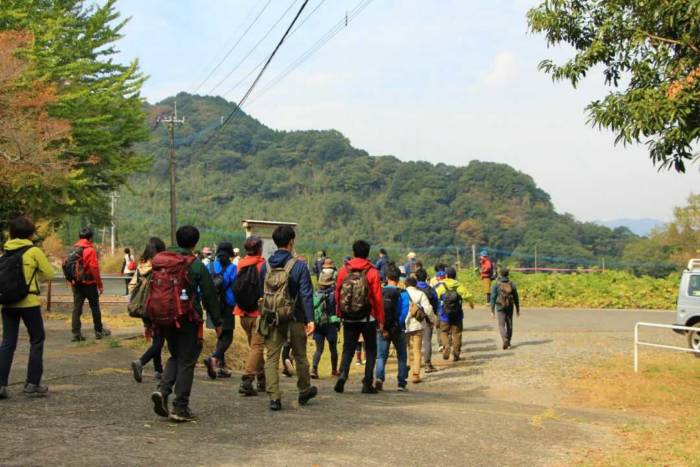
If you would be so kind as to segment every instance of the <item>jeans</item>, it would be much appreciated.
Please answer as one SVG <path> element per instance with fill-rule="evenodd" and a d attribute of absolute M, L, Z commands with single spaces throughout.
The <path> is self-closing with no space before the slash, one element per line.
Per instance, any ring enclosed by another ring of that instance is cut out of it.
<path fill-rule="evenodd" d="M 498 325 L 500 334 L 504 343 L 511 340 L 513 331 L 513 310 L 512 308 L 509 310 L 497 311 Z"/>
<path fill-rule="evenodd" d="M 266 391 L 269 395 L 271 400 L 279 400 L 281 396 L 279 385 L 279 374 L 278 367 L 282 348 L 288 341 L 296 363 L 297 385 L 300 395 L 305 393 L 311 388 L 309 367 L 306 350 L 307 340 L 305 324 L 294 321 L 280 323 L 269 329 L 269 333 L 265 338 L 265 346 L 267 353 L 265 365 Z"/>
<path fill-rule="evenodd" d="M 313 336 L 316 346 L 316 350 L 313 359 L 313 368 L 317 370 L 322 354 L 323 354 L 325 341 L 327 340 L 329 344 L 329 348 L 331 356 L 331 363 L 332 371 L 336 372 L 338 364 L 337 342 L 338 336 L 338 328 L 334 325 L 327 325 L 316 329 Z"/>
<path fill-rule="evenodd" d="M 163 373 L 162 359 L 161 355 L 163 346 L 165 342 L 164 338 L 162 334 L 155 334 L 152 339 L 150 346 L 139 359 L 142 365 L 146 365 L 149 361 L 153 360 L 154 370 L 159 373 Z"/>
<path fill-rule="evenodd" d="M 92 313 L 94 329 L 96 333 L 102 332 L 103 328 L 99 300 L 99 293 L 96 284 L 76 284 L 72 287 L 74 303 L 72 318 L 72 332 L 75 337 L 81 334 L 81 317 L 85 300 L 87 299 Z"/>
<path fill-rule="evenodd" d="M 184 321 L 179 328 L 175 327 L 161 328 L 157 331 L 163 334 L 171 355 L 166 364 L 165 370 L 159 387 L 164 396 L 169 396 L 174 390 L 175 396 L 173 407 L 177 409 L 183 409 L 188 407 L 194 376 L 195 367 L 202 350 L 202 342 L 199 331 L 199 323 Z"/>
<path fill-rule="evenodd" d="M 233 336 L 234 330 L 223 330 L 219 336 L 218 336 L 215 350 L 212 356 L 218 360 L 221 368 L 225 367 L 225 353 L 230 347 L 233 341 Z"/>
<path fill-rule="evenodd" d="M 3 307 L 2 312 L 3 338 L 0 347 L 0 386 L 7 386 L 15 350 L 17 345 L 20 320 L 23 321 L 30 338 L 30 350 L 28 364 L 26 383 L 40 385 L 43 372 L 43 350 L 45 338 L 43 319 L 41 315 L 40 306 L 27 308 L 13 308 Z"/>
<path fill-rule="evenodd" d="M 377 323 L 373 321 L 368 322 L 364 321 L 362 322 L 345 322 L 343 326 L 343 340 L 344 340 L 340 371 L 342 379 L 347 379 L 349 375 L 349 370 L 358 342 L 360 335 L 362 335 L 364 340 L 366 357 L 365 372 L 363 383 L 369 385 L 373 384 L 374 378 L 374 370 L 377 353 Z"/>
<path fill-rule="evenodd" d="M 241 326 L 246 334 L 249 346 L 249 351 L 246 359 L 244 373 L 241 379 L 253 381 L 257 376 L 258 384 L 264 386 L 265 381 L 264 364 L 264 351 L 265 345 L 264 338 L 257 330 L 257 317 L 251 317 L 241 316 L 240 319 Z"/>
<path fill-rule="evenodd" d="M 398 372 L 397 379 L 399 387 L 405 387 L 408 374 L 407 361 L 407 355 L 406 336 L 403 330 L 393 335 L 388 339 L 379 334 L 377 336 L 377 348 L 378 346 L 376 369 L 376 378 L 384 383 L 385 379 L 385 366 L 388 359 L 390 347 L 392 343 L 396 351 L 398 363 Z"/>
<path fill-rule="evenodd" d="M 432 340 L 434 325 L 426 321 L 426 325 L 423 332 L 423 346 L 422 350 L 423 354 L 423 360 L 426 365 L 431 364 L 433 344 L 432 346 Z"/>

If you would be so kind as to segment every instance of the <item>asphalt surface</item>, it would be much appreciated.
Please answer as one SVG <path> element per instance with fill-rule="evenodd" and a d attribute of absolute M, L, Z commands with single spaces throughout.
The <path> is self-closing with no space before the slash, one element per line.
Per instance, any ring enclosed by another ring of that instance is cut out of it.
<path fill-rule="evenodd" d="M 396 392 L 395 367 L 390 365 L 383 394 L 367 395 L 359 394 L 362 367 L 353 365 L 345 394 L 333 393 L 334 379 L 325 374 L 317 383 L 320 395 L 304 408 L 296 404 L 295 380 L 283 378 L 283 412 L 270 413 L 265 395 L 245 399 L 237 394 L 239 373 L 231 380 L 208 381 L 202 366 L 197 372 L 190 406 L 201 418 L 196 424 L 176 425 L 154 416 L 148 395 L 156 388 L 148 366 L 143 384 L 134 383 L 127 365 L 140 352 L 129 348 L 127 338 L 140 332 L 138 328 L 116 330 L 114 342 L 70 344 L 69 324 L 63 320 L 49 320 L 45 356 L 45 381 L 52 391 L 46 399 L 27 399 L 20 393 L 26 364 L 27 340 L 23 335 L 11 376 L 10 399 L 0 402 L 0 465 L 445 465 L 563 465 L 579 458 L 585 447 L 619 444 L 611 427 L 614 421 L 634 415 L 563 408 L 558 382 L 592 358 L 625 352 L 631 356 L 633 324 L 637 321 L 673 323 L 673 313 L 620 311 L 524 310 L 523 317 L 516 320 L 513 350 L 501 351 L 495 323 L 484 308 L 467 314 L 463 339 L 465 361 L 444 363 L 438 354 L 433 359 L 441 368 L 405 393 Z M 670 343 L 682 343 L 684 339 L 667 332 L 650 332 L 648 338 Z"/>

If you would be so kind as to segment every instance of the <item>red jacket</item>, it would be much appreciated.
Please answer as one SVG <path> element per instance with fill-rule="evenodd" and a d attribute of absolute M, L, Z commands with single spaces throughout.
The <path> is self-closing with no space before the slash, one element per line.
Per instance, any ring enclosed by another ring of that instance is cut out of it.
<path fill-rule="evenodd" d="M 73 245 L 76 247 L 83 247 L 83 266 L 88 273 L 88 277 L 90 278 L 80 282 L 88 285 L 96 284 L 101 290 L 103 287 L 103 283 L 100 274 L 97 253 L 92 242 L 86 239 L 81 239 Z"/>
<path fill-rule="evenodd" d="M 338 273 L 336 291 L 336 303 L 337 315 L 342 318 L 342 314 L 340 310 L 340 291 L 342 284 L 348 273 L 348 267 L 353 270 L 365 270 L 370 289 L 369 301 L 371 308 L 370 313 L 377 321 L 382 329 L 384 324 L 384 304 L 383 300 L 381 280 L 379 272 L 372 263 L 366 259 L 358 258 L 353 258 L 348 262 L 347 266 L 340 269 Z"/>
<path fill-rule="evenodd" d="M 480 275 L 482 279 L 491 278 L 493 271 L 493 265 L 489 258 L 485 257 L 480 258 Z"/>
<path fill-rule="evenodd" d="M 255 264 L 260 274 L 260 280 L 261 284 L 264 283 L 265 277 L 265 271 L 263 271 L 263 267 L 265 264 L 265 260 L 262 256 L 252 255 L 248 255 L 240 260 L 237 266 L 237 271 L 240 272 L 244 268 Z M 242 310 L 237 304 L 234 309 L 234 315 L 241 317 L 259 317 L 261 313 L 257 310 L 250 312 Z"/>

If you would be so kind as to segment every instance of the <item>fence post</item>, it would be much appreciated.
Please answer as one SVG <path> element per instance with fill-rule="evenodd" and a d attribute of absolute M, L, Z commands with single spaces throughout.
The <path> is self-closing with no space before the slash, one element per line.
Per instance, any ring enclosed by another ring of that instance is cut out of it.
<path fill-rule="evenodd" d="M 635 324 L 634 339 L 634 369 L 635 373 L 638 373 L 638 344 L 639 324 L 637 323 Z"/>

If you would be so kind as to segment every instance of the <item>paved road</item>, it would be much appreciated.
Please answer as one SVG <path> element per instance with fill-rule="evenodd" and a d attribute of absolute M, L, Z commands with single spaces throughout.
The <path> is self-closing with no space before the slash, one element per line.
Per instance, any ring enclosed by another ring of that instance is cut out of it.
<path fill-rule="evenodd" d="M 0 432 L 4 434 L 0 449 L 1 465 L 393 465 L 546 465 L 567 463 L 588 445 L 604 446 L 618 443 L 609 426 L 622 415 L 560 408 L 557 381 L 594 356 L 631 351 L 632 326 L 635 321 L 673 322 L 672 313 L 592 311 L 526 310 L 516 324 L 515 349 L 503 352 L 490 315 L 484 309 L 469 313 L 463 342 L 469 358 L 456 364 L 441 364 L 442 370 L 427 377 L 425 383 L 410 386 L 410 393 L 396 393 L 391 366 L 384 394 L 373 396 L 359 394 L 360 367 L 354 366 L 344 395 L 334 394 L 330 376 L 319 381 L 320 396 L 302 409 L 294 401 L 294 381 L 284 380 L 283 412 L 269 413 L 266 397 L 242 398 L 236 394 L 238 380 L 208 382 L 202 368 L 198 369 L 191 405 L 202 419 L 196 424 L 177 426 L 153 416 L 148 396 L 154 387 L 147 375 L 145 384 L 135 384 L 126 368 L 137 352 L 124 345 L 115 349 L 107 344 L 76 346 L 67 343 L 69 335 L 66 321 L 50 321 L 46 354 L 46 377 L 51 387 L 51 396 L 43 400 L 26 400 L 20 394 L 27 341 L 22 342 L 12 376 L 11 399 L 0 402 Z M 651 337 L 675 343 L 681 338 L 665 333 L 653 333 Z M 138 329 L 120 329 L 118 338 L 134 334 Z"/>

